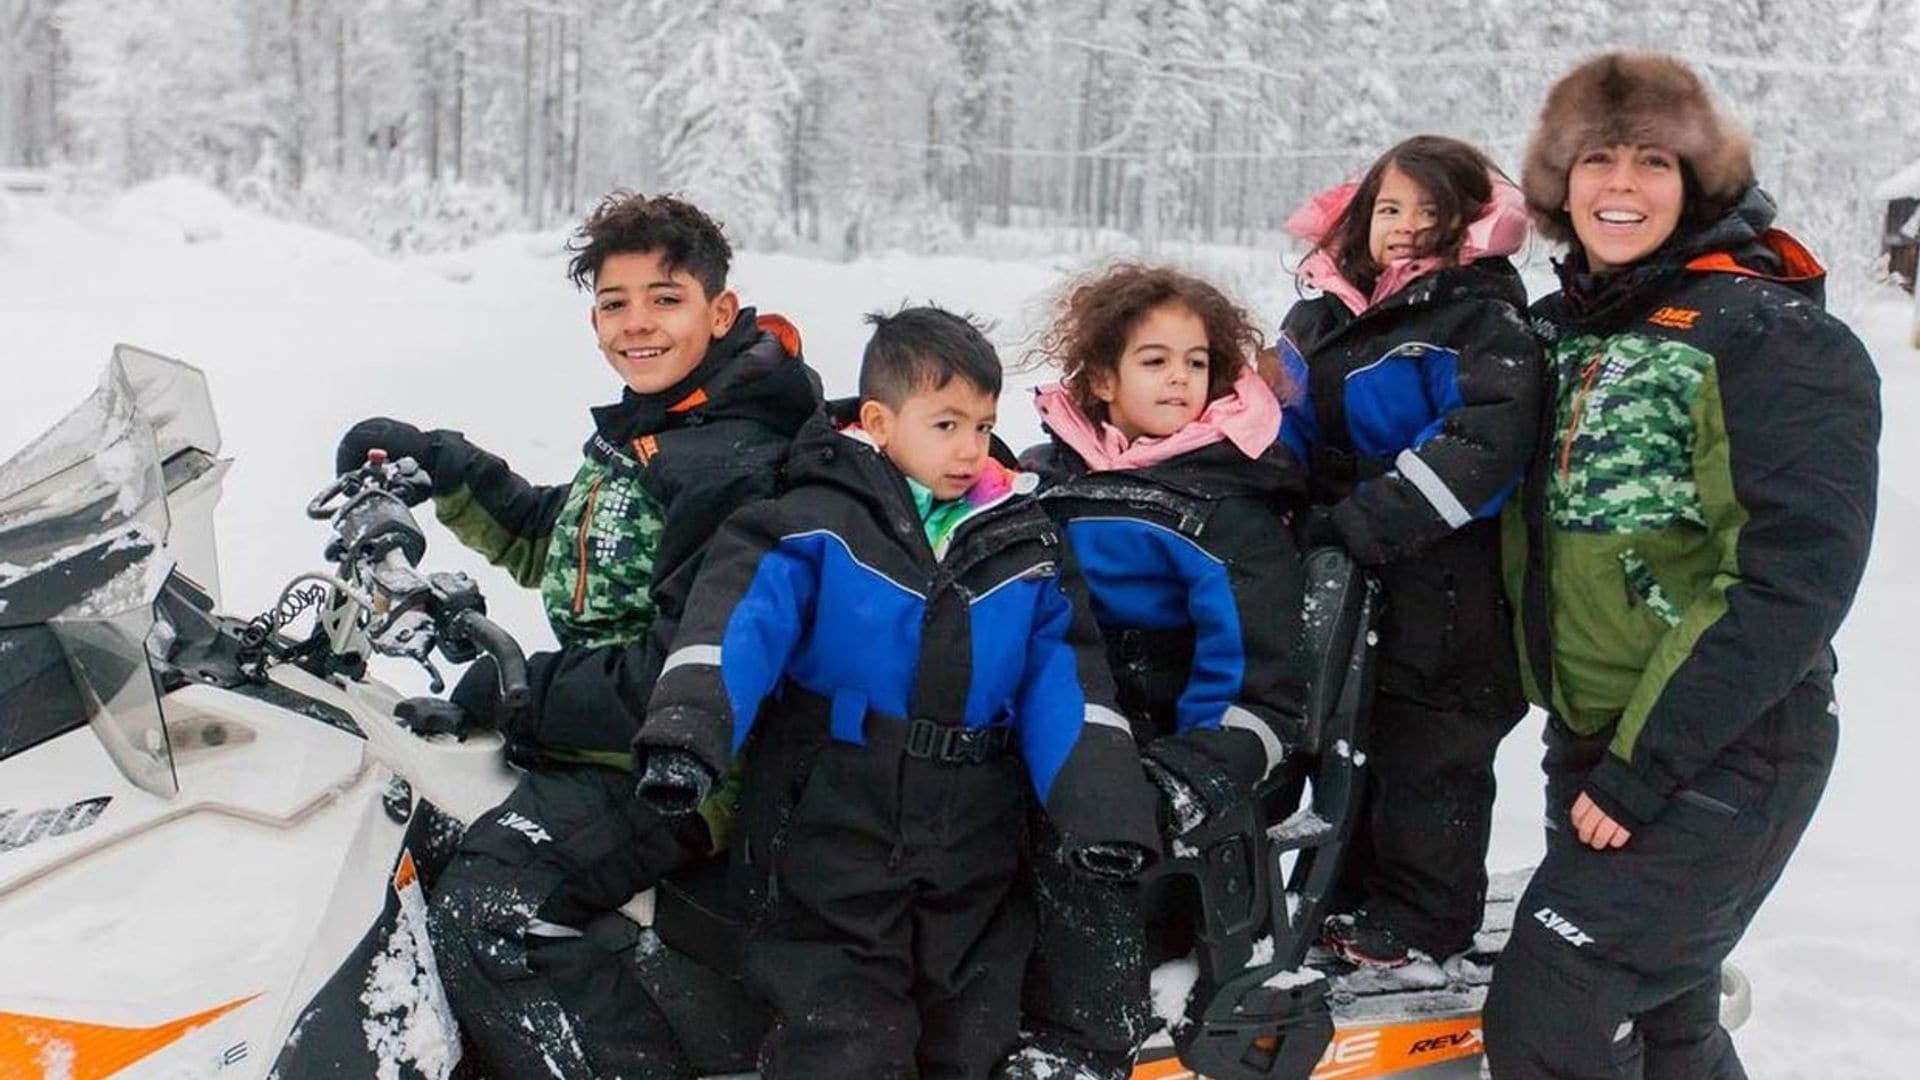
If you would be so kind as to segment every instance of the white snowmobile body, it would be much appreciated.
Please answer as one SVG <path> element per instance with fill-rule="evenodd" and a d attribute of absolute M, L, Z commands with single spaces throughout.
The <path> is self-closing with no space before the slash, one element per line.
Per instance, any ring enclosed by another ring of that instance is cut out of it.
<path fill-rule="evenodd" d="M 181 597 L 216 598 L 211 513 L 224 467 L 202 377 L 189 367 L 122 346 L 99 391 L 66 420 L 0 468 L 0 959 L 0 1077 L 75 1080 L 97 1077 L 446 1077 L 459 1057 L 459 1041 L 425 938 L 422 864 L 457 838 L 459 825 L 430 802 L 471 814 L 502 799 L 512 782 L 496 739 L 436 745 L 395 726 L 393 691 L 376 681 L 321 680 L 291 665 L 272 668 L 270 682 L 241 690 L 161 676 Z"/>

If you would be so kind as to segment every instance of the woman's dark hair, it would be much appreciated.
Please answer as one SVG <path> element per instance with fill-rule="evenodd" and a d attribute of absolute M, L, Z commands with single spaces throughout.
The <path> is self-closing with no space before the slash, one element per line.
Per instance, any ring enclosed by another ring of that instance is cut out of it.
<path fill-rule="evenodd" d="M 1467 226 L 1482 214 L 1493 195 L 1492 178 L 1500 171 L 1483 152 L 1465 142 L 1444 136 L 1419 135 L 1395 145 L 1374 162 L 1362 178 L 1353 197 L 1320 242 L 1347 281 L 1366 291 L 1371 289 L 1381 270 L 1370 253 L 1370 234 L 1373 209 L 1388 167 L 1394 167 L 1420 186 L 1434 202 L 1439 224 L 1420 241 L 1421 256 L 1457 257 Z"/>
<path fill-rule="evenodd" d="M 1059 302 L 1055 317 L 1037 349 L 1040 357 L 1064 371 L 1063 381 L 1078 406 L 1093 420 L 1104 421 L 1106 407 L 1093 392 L 1090 373 L 1116 375 L 1128 334 L 1149 312 L 1167 304 L 1182 305 L 1201 319 L 1207 335 L 1209 358 L 1207 401 L 1227 395 L 1261 344 L 1261 334 L 1248 313 L 1216 287 L 1199 278 L 1174 269 L 1123 262 L 1103 272 L 1070 285 Z"/>

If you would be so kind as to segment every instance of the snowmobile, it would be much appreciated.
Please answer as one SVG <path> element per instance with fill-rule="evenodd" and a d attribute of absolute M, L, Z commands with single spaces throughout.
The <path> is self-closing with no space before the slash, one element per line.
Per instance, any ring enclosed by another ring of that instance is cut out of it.
<path fill-rule="evenodd" d="M 93 396 L 0 468 L 0 958 L 0 1077 L 448 1077 L 459 1057 L 459 1038 L 427 944 L 423 890 L 470 816 L 496 803 L 513 784 L 496 735 L 460 742 L 419 739 L 395 715 L 401 695 L 364 675 L 368 656 L 494 655 L 507 682 L 525 675 L 514 640 L 488 621 L 477 590 L 462 576 L 415 572 L 422 545 L 399 499 L 375 485 L 336 486 L 309 510 L 332 521 L 331 572 L 296 577 L 272 612 L 251 620 L 222 615 L 211 516 L 227 466 L 202 374 L 178 362 L 122 345 Z M 316 621 L 314 635 L 297 647 L 281 632 L 305 611 Z"/>

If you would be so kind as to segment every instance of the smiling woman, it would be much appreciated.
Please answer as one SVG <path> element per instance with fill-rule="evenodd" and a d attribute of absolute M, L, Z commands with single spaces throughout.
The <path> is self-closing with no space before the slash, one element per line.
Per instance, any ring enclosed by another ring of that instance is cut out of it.
<path fill-rule="evenodd" d="M 1730 1039 L 1718 1022 L 1720 968 L 1782 870 L 1822 794 L 1836 745 L 1832 640 L 1863 572 L 1873 522 L 1879 422 L 1878 379 L 1860 342 L 1822 307 L 1823 270 L 1803 246 L 1772 226 L 1773 201 L 1754 185 L 1749 144 L 1688 67 L 1666 56 L 1609 54 L 1584 63 L 1552 88 L 1527 155 L 1523 186 L 1538 229 L 1571 248 L 1557 267 L 1563 289 L 1533 306 L 1533 324 L 1546 346 L 1551 421 L 1505 535 L 1507 583 L 1517 602 L 1529 695 L 1547 711 L 1547 855 L 1530 883 L 1483 1012 L 1490 1066 L 1502 1078 L 1614 1075 L 1624 1061 L 1648 1076 L 1745 1077 Z"/>

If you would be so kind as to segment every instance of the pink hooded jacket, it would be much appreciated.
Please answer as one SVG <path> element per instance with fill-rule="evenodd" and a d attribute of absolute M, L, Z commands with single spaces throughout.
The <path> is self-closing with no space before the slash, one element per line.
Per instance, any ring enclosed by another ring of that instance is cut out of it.
<path fill-rule="evenodd" d="M 1283 413 L 1278 400 L 1253 364 L 1249 362 L 1228 393 L 1208 404 L 1198 418 L 1165 438 L 1142 437 L 1131 441 L 1111 424 L 1095 425 L 1074 400 L 1064 383 L 1053 383 L 1035 390 L 1035 404 L 1045 426 L 1083 459 L 1091 471 L 1144 468 L 1221 441 L 1231 442 L 1245 457 L 1256 459 L 1277 440 Z"/>
<path fill-rule="evenodd" d="M 1316 290 L 1338 297 L 1357 315 L 1404 288 L 1408 283 L 1447 264 L 1445 259 L 1433 256 L 1393 261 L 1380 275 L 1369 297 L 1342 275 L 1329 252 L 1319 246 L 1357 191 L 1358 182 L 1346 182 L 1313 196 L 1290 216 L 1284 225 L 1290 234 L 1316 246 L 1297 270 L 1299 279 Z M 1483 258 L 1511 255 L 1520 249 L 1528 232 L 1528 220 L 1524 196 L 1516 186 L 1497 175 L 1493 177 L 1493 194 L 1484 212 L 1467 227 L 1456 264 L 1464 265 Z"/>

